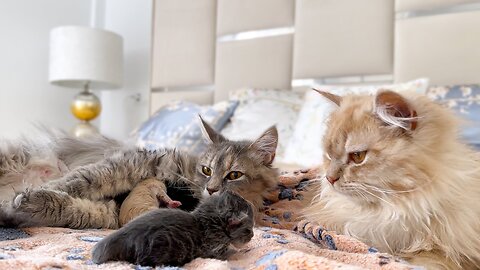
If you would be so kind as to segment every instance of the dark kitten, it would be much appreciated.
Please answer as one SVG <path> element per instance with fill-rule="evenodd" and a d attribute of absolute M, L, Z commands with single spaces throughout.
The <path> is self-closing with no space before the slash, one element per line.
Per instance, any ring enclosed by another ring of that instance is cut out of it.
<path fill-rule="evenodd" d="M 109 261 L 127 261 L 131 263 L 149 266 L 165 265 L 180 266 L 185 264 L 198 257 L 224 259 L 230 244 L 236 245 L 247 243 L 253 236 L 253 210 L 251 204 L 239 196 L 229 191 L 225 191 L 218 195 L 211 196 L 190 213 L 177 209 L 160 209 L 149 212 L 133 220 L 124 227 L 108 236 L 97 244 L 92 251 L 92 258 L 95 263 L 103 263 Z"/>

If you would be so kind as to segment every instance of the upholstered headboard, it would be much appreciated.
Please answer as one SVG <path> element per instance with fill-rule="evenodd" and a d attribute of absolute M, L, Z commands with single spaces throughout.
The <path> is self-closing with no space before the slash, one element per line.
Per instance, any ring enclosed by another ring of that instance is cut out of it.
<path fill-rule="evenodd" d="M 152 111 L 165 102 L 173 98 L 181 98 L 202 103 L 210 103 L 228 98 L 229 91 L 244 87 L 290 89 L 315 83 L 338 84 L 376 83 L 408 80 L 420 77 L 429 77 L 432 84 L 449 84 L 480 83 L 480 1 L 452 0 L 197 0 L 155 0 L 152 63 Z"/>

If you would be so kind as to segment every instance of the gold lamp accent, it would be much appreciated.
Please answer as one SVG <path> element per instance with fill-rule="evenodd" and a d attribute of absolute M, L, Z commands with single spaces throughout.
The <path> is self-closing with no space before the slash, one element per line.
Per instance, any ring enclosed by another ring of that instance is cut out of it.
<path fill-rule="evenodd" d="M 98 133 L 98 131 L 96 127 L 90 124 L 89 120 L 90 121 L 94 119 L 100 115 L 101 109 L 101 104 L 100 100 L 94 93 L 89 90 L 88 85 L 90 83 L 86 83 L 83 91 L 76 95 L 73 100 L 70 107 L 72 114 L 78 119 L 82 121 L 76 125 L 72 131 L 73 135 L 77 137 L 80 137 Z"/>
<path fill-rule="evenodd" d="M 87 122 L 92 120 L 96 118 L 100 114 L 101 110 L 101 104 L 99 98 L 90 91 L 86 85 L 85 90 L 75 96 L 70 108 L 72 113 L 76 118 Z"/>
<path fill-rule="evenodd" d="M 98 132 L 97 128 L 89 122 L 99 116 L 101 112 L 101 104 L 100 100 L 90 89 L 112 89 L 121 87 L 123 74 L 123 42 L 120 36 L 112 32 L 88 27 L 70 26 L 63 26 L 52 29 L 50 33 L 50 58 L 49 79 L 52 84 L 66 87 L 77 88 L 83 87 L 83 91 L 76 95 L 73 100 L 70 107 L 72 114 L 80 121 L 71 132 L 78 137 Z"/>

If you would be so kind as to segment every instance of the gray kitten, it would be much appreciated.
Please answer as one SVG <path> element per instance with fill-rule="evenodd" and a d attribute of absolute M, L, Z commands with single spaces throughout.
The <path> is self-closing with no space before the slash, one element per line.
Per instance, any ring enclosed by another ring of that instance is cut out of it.
<path fill-rule="evenodd" d="M 96 263 L 103 263 L 109 261 L 127 261 L 131 263 L 147 266 L 159 266 L 163 265 L 180 266 L 185 264 L 198 257 L 209 258 L 226 259 L 227 252 L 230 244 L 239 245 L 249 242 L 253 236 L 253 227 L 254 223 L 252 206 L 246 200 L 231 192 L 222 192 L 221 194 L 212 196 L 203 202 L 191 213 L 176 209 L 158 209 L 147 213 L 135 219 L 119 230 L 106 237 L 95 246 L 92 252 L 92 260 Z"/>
<path fill-rule="evenodd" d="M 255 141 L 230 141 L 218 134 L 200 118 L 204 137 L 209 142 L 206 152 L 198 158 L 179 151 L 168 149 L 160 149 L 156 151 L 150 151 L 143 149 L 127 149 L 118 143 L 111 143 L 109 139 L 102 139 L 110 143 L 103 148 L 94 138 L 91 144 L 88 140 L 68 139 L 68 149 L 73 153 L 79 153 L 79 162 L 73 154 L 66 155 L 65 144 L 61 150 L 57 150 L 59 160 L 67 164 L 73 164 L 77 166 L 63 177 L 48 182 L 40 187 L 26 190 L 15 197 L 8 212 L 10 217 L 27 217 L 28 221 L 37 225 L 67 227 L 79 229 L 86 228 L 118 228 L 118 207 L 113 198 L 130 191 L 138 183 L 146 179 L 155 178 L 189 190 L 194 199 L 199 200 L 204 195 L 212 194 L 224 187 L 237 192 L 259 209 L 262 205 L 262 195 L 276 184 L 278 174 L 276 169 L 271 167 L 275 154 L 278 137 L 276 127 L 270 128 Z M 103 149 L 104 158 L 98 158 L 99 149 Z M 96 162 L 88 165 L 79 165 L 88 162 Z M 90 158 L 89 151 L 94 153 Z"/>

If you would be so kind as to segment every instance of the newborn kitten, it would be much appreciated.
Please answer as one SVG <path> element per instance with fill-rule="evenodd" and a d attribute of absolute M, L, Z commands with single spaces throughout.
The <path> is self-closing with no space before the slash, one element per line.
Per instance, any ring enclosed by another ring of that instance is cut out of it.
<path fill-rule="evenodd" d="M 400 94 L 390 91 L 382 91 L 375 95 L 350 95 L 342 97 L 318 91 L 339 106 L 331 115 L 323 142 L 325 153 L 324 164 L 326 175 L 311 206 L 306 212 L 306 217 L 330 229 L 353 236 L 385 252 L 390 252 L 407 258 L 414 264 L 424 265 L 429 269 L 472 269 L 480 267 L 480 209 L 477 204 L 480 196 L 480 156 L 459 140 L 458 129 L 459 122 L 451 111 L 422 96 L 414 94 Z"/>
<path fill-rule="evenodd" d="M 151 178 L 143 181 L 136 185 L 121 204 L 119 215 L 119 222 L 121 227 L 136 217 L 146 212 L 157 209 L 160 207 L 177 208 L 183 204 L 179 201 L 172 200 L 167 194 L 167 189 L 164 183 L 154 178 Z"/>
<path fill-rule="evenodd" d="M 248 243 L 253 236 L 253 210 L 250 204 L 239 196 L 227 191 L 211 197 L 203 202 L 191 213 L 176 209 L 158 209 L 147 213 L 135 219 L 119 230 L 106 237 L 95 246 L 92 252 L 92 260 L 96 263 L 104 263 L 108 261 L 127 261 L 131 263 L 147 266 L 159 266 L 163 265 L 176 266 L 181 266 L 198 257 L 224 259 L 230 244 L 238 245 Z"/>

